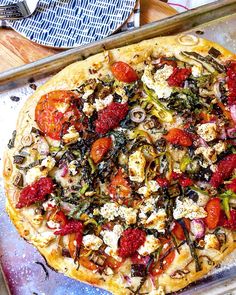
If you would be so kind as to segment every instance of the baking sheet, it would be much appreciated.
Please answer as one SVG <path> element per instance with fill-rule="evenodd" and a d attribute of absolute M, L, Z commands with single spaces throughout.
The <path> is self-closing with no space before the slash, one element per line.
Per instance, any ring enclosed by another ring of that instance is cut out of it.
<path fill-rule="evenodd" d="M 41 262 L 45 267 L 45 262 L 38 252 L 32 246 L 21 239 L 6 214 L 4 206 L 4 196 L 2 184 L 2 179 L 0 179 L 0 257 L 1 263 L 11 295 L 30 295 L 34 294 L 47 295 L 72 295 L 89 294 L 93 295 L 110 294 L 100 289 L 83 284 L 66 277 L 51 270 L 46 266 L 49 276 L 47 279 L 45 271 L 41 265 L 35 262 Z M 0 154 L 1 156 L 12 131 L 14 130 L 17 116 L 20 109 L 25 101 L 33 91 L 29 86 L 29 83 L 24 82 L 24 86 L 17 87 L 18 83 L 28 80 L 31 76 L 38 77 L 35 74 L 35 68 L 28 64 L 26 73 L 22 68 L 15 73 L 14 82 L 12 77 L 9 73 L 0 75 L 0 83 L 7 80 L 10 81 L 1 88 L 0 101 L 0 108 L 1 112 L 0 121 L 0 139 L 1 143 L 0 148 Z M 226 259 L 221 268 L 215 269 L 211 275 L 183 291 L 178 294 L 214 294 L 226 294 L 226 290 L 230 290 L 236 287 L 236 281 L 234 282 L 236 275 L 236 256 L 234 253 Z M 213 21 L 190 30 L 194 34 L 198 35 L 201 30 L 204 34 L 202 36 L 219 43 L 236 53 L 236 46 L 235 42 L 236 32 L 236 1 L 229 1 L 220 1 L 230 5 L 226 9 L 230 15 L 225 16 L 219 20 Z M 41 62 L 37 65 L 41 66 L 45 63 L 46 68 L 41 68 L 41 73 L 58 70 L 63 64 L 60 55 L 59 58 L 52 68 L 49 63 Z M 67 58 L 64 59 L 64 66 L 69 60 L 77 58 L 82 52 L 75 51 L 74 55 L 67 54 Z M 155 26 L 157 35 L 166 33 L 165 26 L 161 31 L 157 23 Z M 44 83 L 49 77 L 35 80 L 36 86 Z M 20 97 L 19 101 L 13 101 L 12 96 Z M 0 159 L 0 168 L 2 171 L 2 155 Z M 221 10 L 221 16 L 227 14 L 225 11 Z M 218 3 L 216 9 L 216 15 L 220 6 Z M 177 18 L 173 18 L 171 22 L 176 23 Z M 183 22 L 182 26 L 183 32 L 186 28 Z M 200 18 L 207 16 L 201 13 Z M 150 30 L 149 24 L 146 32 Z M 169 25 L 171 28 L 171 23 L 169 20 Z M 146 38 L 145 34 L 142 38 Z"/>

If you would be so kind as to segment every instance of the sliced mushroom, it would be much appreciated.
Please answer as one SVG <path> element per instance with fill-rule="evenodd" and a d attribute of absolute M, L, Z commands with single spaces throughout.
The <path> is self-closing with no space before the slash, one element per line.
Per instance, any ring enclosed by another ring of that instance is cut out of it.
<path fill-rule="evenodd" d="M 19 155 L 14 155 L 13 158 L 13 163 L 16 164 L 23 164 L 23 163 L 25 160 L 25 156 Z"/>
<path fill-rule="evenodd" d="M 17 173 L 13 176 L 13 180 L 12 182 L 14 186 L 19 187 L 21 187 L 19 188 L 23 187 L 23 175 L 19 172 L 15 172 Z"/>

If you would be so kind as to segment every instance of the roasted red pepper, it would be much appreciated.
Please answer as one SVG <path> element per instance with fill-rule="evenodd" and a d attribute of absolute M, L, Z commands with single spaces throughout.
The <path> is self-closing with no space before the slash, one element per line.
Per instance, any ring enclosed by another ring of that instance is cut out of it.
<path fill-rule="evenodd" d="M 98 112 L 98 118 L 95 122 L 95 129 L 97 133 L 104 134 L 110 130 L 111 130 L 119 126 L 120 121 L 124 119 L 126 116 L 128 112 L 128 104 L 126 103 L 123 104 L 115 102 L 113 102 L 104 109 Z"/>
<path fill-rule="evenodd" d="M 119 169 L 117 173 L 113 178 L 110 184 L 108 189 L 110 194 L 114 199 L 123 198 L 129 197 L 131 193 L 131 188 L 128 181 L 126 179 L 123 174 L 121 169 Z"/>
<path fill-rule="evenodd" d="M 224 211 L 222 209 L 220 213 L 220 217 L 218 225 L 226 228 L 232 230 L 236 230 L 236 210 L 232 209 L 230 211 L 230 219 L 228 219 Z"/>
<path fill-rule="evenodd" d="M 169 77 L 167 81 L 168 81 L 169 86 L 182 87 L 183 87 L 184 81 L 188 78 L 191 73 L 191 69 L 189 68 L 174 68 L 174 70 L 170 77 Z"/>
<path fill-rule="evenodd" d="M 17 202 L 16 208 L 21 209 L 19 208 L 27 207 L 37 202 L 41 201 L 45 201 L 47 195 L 53 192 L 53 183 L 52 179 L 48 177 L 45 177 L 40 179 L 32 184 L 27 186 L 21 191 L 18 203 Z"/>
<path fill-rule="evenodd" d="M 177 128 L 173 128 L 169 130 L 169 131 L 164 137 L 167 141 L 173 144 L 179 145 L 182 146 L 188 147 L 192 145 L 192 140 L 189 134 L 185 131 L 181 129 Z"/>
<path fill-rule="evenodd" d="M 236 193 L 236 178 L 234 178 L 230 183 L 226 185 L 226 188 L 229 190 L 234 191 L 232 192 Z"/>
<path fill-rule="evenodd" d="M 143 230 L 139 229 L 130 229 L 132 228 L 125 230 L 122 234 L 119 244 L 118 255 L 123 258 L 126 258 L 131 256 L 137 251 L 139 247 L 143 245 L 146 239 L 146 234 Z"/>
<path fill-rule="evenodd" d="M 236 167 L 236 154 L 230 154 L 225 157 L 218 163 L 216 171 L 213 174 L 210 180 L 210 184 L 214 187 L 217 188 L 224 180 L 229 178 Z"/>
<path fill-rule="evenodd" d="M 233 105 L 236 104 L 236 62 L 232 61 L 229 65 L 227 69 L 227 82 L 229 93 L 228 99 L 228 103 L 229 105 Z"/>

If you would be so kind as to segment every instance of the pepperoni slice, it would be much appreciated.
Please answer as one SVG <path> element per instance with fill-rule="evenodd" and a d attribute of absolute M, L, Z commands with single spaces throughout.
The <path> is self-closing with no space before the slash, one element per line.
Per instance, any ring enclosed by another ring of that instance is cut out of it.
<path fill-rule="evenodd" d="M 41 131 L 46 135 L 56 140 L 60 140 L 61 136 L 67 132 L 68 128 L 73 124 L 78 131 L 83 130 L 83 125 L 80 121 L 81 117 L 82 117 L 81 113 L 76 106 L 76 104 L 80 103 L 80 99 L 74 92 L 70 91 L 61 90 L 57 90 L 46 94 L 42 96 L 37 105 L 35 111 L 35 119 Z"/>

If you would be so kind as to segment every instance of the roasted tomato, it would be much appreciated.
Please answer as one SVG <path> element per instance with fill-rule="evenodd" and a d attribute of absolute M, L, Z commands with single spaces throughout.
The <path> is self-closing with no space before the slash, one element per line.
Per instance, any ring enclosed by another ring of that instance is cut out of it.
<path fill-rule="evenodd" d="M 109 192 L 112 197 L 116 199 L 119 198 L 128 198 L 131 192 L 131 188 L 128 182 L 125 178 L 123 174 L 121 169 L 119 169 L 117 173 L 113 179 L 112 180 L 109 186 Z"/>
<path fill-rule="evenodd" d="M 104 255 L 106 256 L 106 262 L 105 262 L 107 266 L 108 266 L 114 270 L 114 269 L 118 269 L 123 263 L 123 259 L 120 261 L 119 261 L 112 257 L 108 255 Z"/>
<path fill-rule="evenodd" d="M 111 67 L 111 70 L 113 74 L 116 79 L 122 82 L 131 83 L 137 80 L 138 80 L 138 76 L 134 69 L 131 66 L 124 62 L 120 61 L 113 63 Z"/>
<path fill-rule="evenodd" d="M 173 144 L 179 145 L 182 146 L 188 147 L 192 145 L 192 140 L 189 134 L 185 131 L 178 128 L 173 128 L 169 130 L 169 131 L 164 137 L 167 141 Z"/>
<path fill-rule="evenodd" d="M 47 216 L 47 221 L 52 221 L 56 223 L 59 223 L 61 228 L 65 226 L 67 222 L 68 221 L 66 216 L 63 211 L 58 211 L 58 209 L 56 208 L 53 210 L 51 210 L 46 213 L 48 213 Z M 51 227 L 48 223 L 47 226 L 51 229 L 56 229 L 56 226 Z"/>
<path fill-rule="evenodd" d="M 218 198 L 211 198 L 208 202 L 205 209 L 207 213 L 207 217 L 205 218 L 205 222 L 208 228 L 211 229 L 215 229 L 217 226 L 219 222 L 221 209 L 220 203 L 220 199 Z"/>
<path fill-rule="evenodd" d="M 92 145 L 90 153 L 90 157 L 91 157 L 95 164 L 99 163 L 105 155 L 110 149 L 112 145 L 112 139 L 109 137 L 104 137 L 96 140 Z"/>
<path fill-rule="evenodd" d="M 184 81 L 188 78 L 191 73 L 191 69 L 189 68 L 174 68 L 174 70 L 170 77 L 169 77 L 167 81 L 168 81 L 169 86 L 179 87 L 183 87 L 184 83 Z"/>
<path fill-rule="evenodd" d="M 177 239 L 183 241 L 181 240 L 185 240 L 185 237 L 183 229 L 181 225 L 177 222 L 175 222 L 173 227 L 172 232 Z M 184 218 L 185 225 L 188 231 L 190 231 L 190 220 L 186 218 Z"/>
<path fill-rule="evenodd" d="M 70 91 L 60 90 L 56 90 L 58 91 L 53 91 L 42 96 L 37 105 L 35 111 L 35 119 L 41 131 L 46 135 L 56 140 L 60 140 L 61 135 L 65 134 L 69 127 L 73 125 L 78 130 L 82 130 L 83 126 L 80 121 L 81 117 L 81 113 L 75 105 L 80 102 L 79 98 L 74 92 Z"/>

